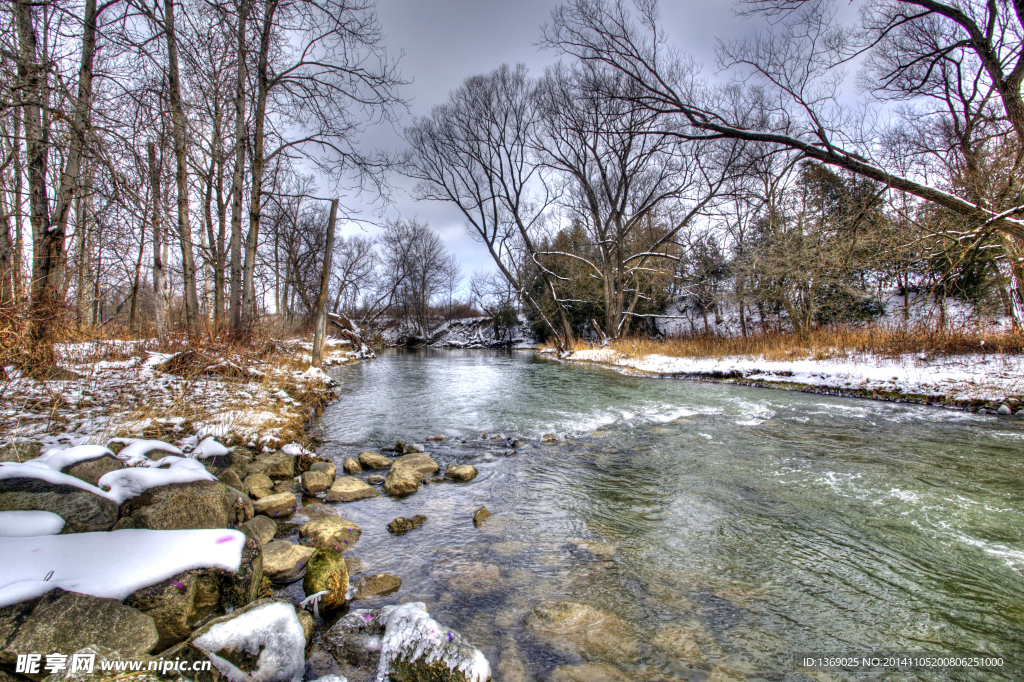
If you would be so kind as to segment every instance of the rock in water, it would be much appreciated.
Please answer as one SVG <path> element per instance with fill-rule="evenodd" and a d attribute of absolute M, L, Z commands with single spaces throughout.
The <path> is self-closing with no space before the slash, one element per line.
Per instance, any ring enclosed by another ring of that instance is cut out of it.
<path fill-rule="evenodd" d="M 399 577 L 385 573 L 367 576 L 357 579 L 353 585 L 355 592 L 353 599 L 355 600 L 368 599 L 373 597 L 386 595 L 395 592 L 401 588 L 401 580 Z"/>
<path fill-rule="evenodd" d="M 304 673 L 306 640 L 304 630 L 293 605 L 283 600 L 262 599 L 228 615 L 215 619 L 198 630 L 190 640 L 191 644 L 205 653 L 217 668 L 230 680 L 258 680 L 268 682 L 301 682 Z M 240 670 L 244 678 L 238 675 Z"/>
<path fill-rule="evenodd" d="M 291 492 L 281 492 L 256 500 L 253 504 L 254 511 L 258 514 L 264 514 L 272 518 L 285 518 L 289 516 L 296 510 L 297 506 L 295 494 Z"/>
<path fill-rule="evenodd" d="M 386 477 L 382 475 L 372 475 L 367 477 L 367 483 L 374 485 L 378 485 L 383 483 L 386 481 Z"/>
<path fill-rule="evenodd" d="M 53 484 L 34 478 L 10 478 L 0 480 L 0 511 L 36 510 L 52 512 L 62 517 L 66 521 L 62 533 L 73 533 L 109 531 L 118 520 L 118 507 L 116 503 L 108 499 L 73 486 Z"/>
<path fill-rule="evenodd" d="M 626 623 L 614 614 L 585 604 L 563 601 L 546 601 L 536 606 L 526 621 L 526 627 L 535 636 L 559 651 L 576 654 L 589 661 L 601 660 L 619 663 L 637 661 L 639 644 Z"/>
<path fill-rule="evenodd" d="M 330 488 L 325 499 L 329 502 L 350 502 L 371 497 L 379 497 L 379 492 L 360 479 L 353 476 L 344 476 L 336 479 Z"/>
<path fill-rule="evenodd" d="M 324 635 L 324 644 L 339 661 L 376 670 L 376 682 L 395 680 L 442 682 L 486 682 L 491 676 L 490 666 L 483 654 L 459 633 L 442 626 L 429 616 L 423 603 L 386 606 L 376 610 L 358 609 L 343 617 Z"/>
<path fill-rule="evenodd" d="M 326 591 L 327 593 L 320 598 L 320 607 L 326 609 L 333 609 L 341 607 L 345 602 L 349 584 L 349 580 L 346 562 L 340 553 L 333 549 L 317 549 L 310 557 L 303 582 L 303 589 L 307 597 Z"/>
<path fill-rule="evenodd" d="M 262 546 L 272 541 L 278 529 L 277 523 L 272 519 L 264 515 L 257 515 L 239 526 L 239 530 L 243 532 L 249 537 L 254 539 Z"/>
<path fill-rule="evenodd" d="M 378 453 L 370 451 L 361 451 L 358 455 L 358 461 L 362 468 L 367 469 L 388 469 L 391 467 L 393 460 Z"/>
<path fill-rule="evenodd" d="M 343 518 L 335 516 L 315 519 L 303 525 L 299 530 L 299 534 L 305 544 L 318 549 L 332 549 L 342 552 L 352 547 L 360 537 L 361 533 L 359 526 Z"/>
<path fill-rule="evenodd" d="M 480 527 L 483 523 L 487 519 L 491 516 L 491 514 L 484 505 L 476 510 L 473 516 L 473 523 L 475 527 Z"/>
<path fill-rule="evenodd" d="M 75 464 L 63 468 L 61 472 L 80 479 L 96 487 L 100 477 L 107 473 L 125 468 L 124 462 L 110 455 L 103 455 L 99 457 L 91 460 L 81 461 Z"/>
<path fill-rule="evenodd" d="M 273 541 L 266 544 L 263 548 L 263 573 L 274 582 L 283 583 L 293 582 L 301 577 L 306 568 L 306 564 L 315 550 L 312 548 L 294 544 L 286 541 Z"/>
<path fill-rule="evenodd" d="M 37 598 L 0 608 L 0 671 L 15 672 L 17 653 L 71 653 L 90 645 L 98 645 L 114 650 L 125 658 L 144 659 L 157 643 L 159 637 L 153 618 L 114 599 L 107 599 L 56 589 Z M 43 668 L 39 674 L 29 674 L 30 679 L 40 680 L 47 674 Z"/>
<path fill-rule="evenodd" d="M 320 471 L 325 473 L 333 480 L 336 476 L 336 465 L 332 462 L 316 461 L 307 469 L 310 471 Z"/>
<path fill-rule="evenodd" d="M 478 471 L 473 465 L 450 465 L 446 468 L 445 475 L 446 478 L 459 482 L 467 482 L 478 476 Z"/>
<path fill-rule="evenodd" d="M 393 520 L 388 524 L 387 528 L 389 532 L 396 535 L 400 535 L 420 526 L 426 521 L 426 517 L 422 515 L 415 515 L 411 518 L 399 517 Z"/>
<path fill-rule="evenodd" d="M 571 666 L 565 665 L 557 667 L 552 673 L 549 682 L 630 682 L 630 678 L 621 671 L 607 664 L 600 664 L 588 663 L 580 666 Z"/>
<path fill-rule="evenodd" d="M 382 487 L 383 491 L 387 494 L 394 497 L 402 497 L 407 496 L 417 491 L 422 479 L 415 471 L 408 469 L 402 469 L 393 467 L 389 473 Z"/>
<path fill-rule="evenodd" d="M 541 443 L 546 445 L 557 444 L 557 439 L 556 435 L 552 433 L 542 435 Z"/>
<path fill-rule="evenodd" d="M 314 495 L 318 494 L 328 489 L 332 485 L 333 480 L 326 472 L 320 471 L 307 471 L 301 475 L 301 484 L 302 488 L 307 494 Z"/>
<path fill-rule="evenodd" d="M 188 638 L 194 625 L 216 614 L 222 614 L 246 605 L 257 598 L 263 575 L 263 556 L 257 541 L 249 538 L 243 547 L 239 569 L 235 574 L 216 568 L 194 569 L 181 573 L 154 585 L 138 590 L 125 598 L 124 603 L 154 618 L 160 639 L 155 650 L 161 651 Z"/>
<path fill-rule="evenodd" d="M 343 464 L 343 469 L 346 474 L 352 475 L 363 472 L 363 468 L 355 458 L 347 458 Z"/>
<path fill-rule="evenodd" d="M 425 476 L 431 476 L 438 473 L 440 469 L 439 465 L 428 455 L 422 452 L 414 452 L 416 453 L 404 455 L 396 459 L 391 466 L 391 470 L 400 469 L 406 470 L 414 472 L 421 479 Z"/>
<path fill-rule="evenodd" d="M 1004 403 L 997 409 L 997 414 L 1005 416 L 1012 414 L 1012 410 L 1008 404 Z"/>

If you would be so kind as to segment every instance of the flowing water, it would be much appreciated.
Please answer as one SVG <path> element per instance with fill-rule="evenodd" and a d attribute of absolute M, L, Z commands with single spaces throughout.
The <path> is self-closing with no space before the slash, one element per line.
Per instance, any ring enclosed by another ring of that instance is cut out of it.
<path fill-rule="evenodd" d="M 333 370 L 342 397 L 323 412 L 324 453 L 337 460 L 402 440 L 423 444 L 438 464 L 471 463 L 481 471 L 472 483 L 425 485 L 407 499 L 376 498 L 336 506 L 364 532 L 354 551 L 371 573 L 390 572 L 403 578 L 400 593 L 355 604 L 370 607 L 398 601 L 423 601 L 436 620 L 463 633 L 488 655 L 496 680 L 547 680 L 559 666 L 592 664 L 558 680 L 667 680 L 1024 679 L 1024 421 L 932 408 L 704 383 L 624 376 L 604 369 L 555 363 L 527 353 L 425 350 L 385 352 L 377 359 Z M 1002 667 L 825 668 L 803 665 L 805 657 L 923 655 L 1003 658 Z M 425 526 L 398 537 L 385 531 L 388 520 L 416 514 L 428 516 Z M 470 518 L 482 504 L 494 514 L 478 529 Z M 513 457 L 503 455 L 514 438 L 522 441 Z M 557 445 L 539 443 L 546 433 L 557 434 Z M 427 442 L 431 435 L 447 435 L 446 442 Z"/>

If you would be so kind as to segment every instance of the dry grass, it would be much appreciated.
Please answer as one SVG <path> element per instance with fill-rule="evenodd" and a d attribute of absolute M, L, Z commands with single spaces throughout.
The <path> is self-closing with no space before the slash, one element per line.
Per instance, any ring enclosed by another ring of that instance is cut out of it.
<path fill-rule="evenodd" d="M 936 329 L 878 326 L 863 328 L 836 326 L 816 330 L 803 335 L 772 332 L 740 337 L 725 337 L 706 335 L 656 339 L 637 338 L 612 341 L 608 347 L 631 358 L 656 354 L 674 357 L 703 357 L 720 359 L 735 356 L 756 357 L 771 361 L 785 361 L 801 359 L 825 360 L 862 353 L 891 358 L 907 354 L 924 354 L 928 357 L 973 354 L 1024 354 L 1024 334 L 1017 332 L 981 332 L 976 330 Z M 578 340 L 574 345 L 574 350 L 592 349 L 597 347 Z"/>

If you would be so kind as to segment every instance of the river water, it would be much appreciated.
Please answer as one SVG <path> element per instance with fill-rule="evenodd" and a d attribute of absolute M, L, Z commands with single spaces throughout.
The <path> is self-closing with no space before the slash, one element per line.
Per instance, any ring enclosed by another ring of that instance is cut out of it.
<path fill-rule="evenodd" d="M 705 383 L 624 376 L 606 369 L 557 363 L 525 353 L 396 349 L 376 359 L 332 370 L 342 397 L 322 413 L 323 453 L 337 460 L 402 440 L 423 444 L 438 464 L 471 463 L 481 472 L 470 484 L 429 484 L 402 501 L 384 497 L 337 505 L 339 512 L 364 530 L 354 552 L 372 573 L 390 572 L 403 578 L 401 592 L 354 605 L 367 608 L 398 601 L 422 601 L 436 620 L 463 633 L 487 655 L 497 680 L 547 680 L 559 666 L 593 664 L 556 679 L 667 680 L 1024 679 L 1024 421 L 933 408 Z M 1003 667 L 920 667 L 901 670 L 806 667 L 805 657 L 923 655 L 1003 658 Z M 400 537 L 386 532 L 388 520 L 426 514 L 427 524 Z M 482 504 L 494 515 L 478 529 L 470 518 Z M 513 438 L 522 441 L 514 456 L 503 456 Z M 557 434 L 557 445 L 539 443 L 546 433 Z M 427 442 L 432 434 L 448 436 L 443 443 Z"/>

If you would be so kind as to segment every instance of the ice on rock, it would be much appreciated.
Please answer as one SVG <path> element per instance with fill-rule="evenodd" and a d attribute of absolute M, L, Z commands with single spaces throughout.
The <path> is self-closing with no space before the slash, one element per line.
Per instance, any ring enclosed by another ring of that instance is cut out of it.
<path fill-rule="evenodd" d="M 40 456 L 28 461 L 44 464 L 57 471 L 81 462 L 100 458 L 105 455 L 113 456 L 112 452 L 106 447 L 98 445 L 80 445 L 64 449 L 49 449 Z"/>
<path fill-rule="evenodd" d="M 54 535 L 59 534 L 65 524 L 64 519 L 55 513 L 39 510 L 31 511 L 0 511 L 0 537 L 24 537 Z"/>
<path fill-rule="evenodd" d="M 386 682 L 389 678 L 391 666 L 397 660 L 415 661 L 420 659 L 427 664 L 442 660 L 451 670 L 459 670 L 469 682 L 486 682 L 491 676 L 489 663 L 480 651 L 465 641 L 461 634 L 443 627 L 430 617 L 421 601 L 397 605 L 383 606 L 375 618 L 384 628 L 377 673 L 376 682 Z"/>
<path fill-rule="evenodd" d="M 334 674 L 328 674 L 310 682 L 349 682 L 345 676 L 341 676 Z"/>
<path fill-rule="evenodd" d="M 140 495 L 148 489 L 176 483 L 186 483 L 217 480 L 202 464 L 194 459 L 172 456 L 168 456 L 156 461 L 145 460 L 145 466 L 139 466 L 113 471 L 103 475 L 98 482 L 100 487 L 108 490 L 108 496 L 120 504 L 129 499 Z"/>
<path fill-rule="evenodd" d="M 228 455 L 230 452 L 228 448 L 216 441 L 212 436 L 208 436 L 198 444 L 192 452 L 192 456 L 199 459 L 211 457 L 215 457 Z"/>
<path fill-rule="evenodd" d="M 134 466 L 145 463 L 148 459 L 147 455 L 151 452 L 158 451 L 182 456 L 185 454 L 178 448 L 161 440 L 129 439 L 115 438 L 110 442 L 126 443 L 125 447 L 119 452 L 115 456 L 122 460 L 127 466 Z"/>
<path fill-rule="evenodd" d="M 246 537 L 242 532 L 227 529 L 167 530 L 124 529 L 116 531 L 30 537 L 0 537 L 0 554 L 4 559 L 0 566 L 0 607 L 37 597 L 55 588 L 106 598 L 122 600 L 137 590 L 157 583 L 187 570 L 199 568 L 217 568 L 237 573 Z"/>
<path fill-rule="evenodd" d="M 211 660 L 214 666 L 232 682 L 301 682 L 305 666 L 304 654 L 306 643 L 304 631 L 293 606 L 289 603 L 273 602 L 258 607 L 229 620 L 214 625 L 205 633 L 191 642 L 197 647 L 204 651 Z M 214 652 L 226 651 L 243 652 L 258 656 L 256 670 L 247 674 Z"/>

